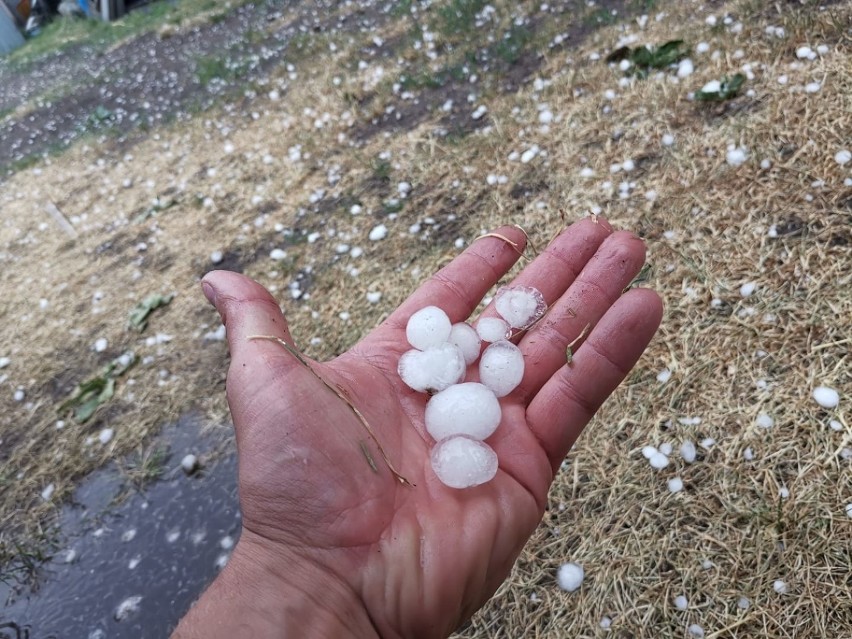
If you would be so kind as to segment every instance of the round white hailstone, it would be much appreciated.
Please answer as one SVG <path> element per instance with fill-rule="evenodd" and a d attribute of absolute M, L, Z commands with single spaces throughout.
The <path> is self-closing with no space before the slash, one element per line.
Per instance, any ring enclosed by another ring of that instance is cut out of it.
<path fill-rule="evenodd" d="M 539 113 L 538 119 L 541 124 L 549 124 L 554 120 L 554 116 L 551 110 L 545 109 Z"/>
<path fill-rule="evenodd" d="M 685 58 L 678 63 L 677 77 L 683 79 L 690 76 L 694 71 L 694 66 L 690 58 Z"/>
<path fill-rule="evenodd" d="M 669 461 L 668 457 L 661 453 L 657 451 L 649 460 L 649 462 L 652 467 L 657 470 L 661 470 L 668 466 Z"/>
<path fill-rule="evenodd" d="M 672 447 L 671 443 L 667 442 L 665 442 L 660 445 L 658 451 L 667 456 L 671 455 L 672 451 Z"/>
<path fill-rule="evenodd" d="M 421 351 L 414 349 L 408 351 L 401 356 L 398 365 L 398 372 L 403 382 L 412 389 L 419 392 L 439 392 L 459 382 L 463 379 L 466 367 L 464 358 L 460 349 L 452 344 L 444 343 L 437 346 L 431 347 Z"/>
<path fill-rule="evenodd" d="M 110 428 L 103 428 L 98 435 L 98 439 L 101 444 L 105 445 L 111 441 L 114 435 L 114 429 Z"/>
<path fill-rule="evenodd" d="M 816 93 L 820 91 L 822 86 L 820 82 L 812 82 L 805 85 L 805 93 Z"/>
<path fill-rule="evenodd" d="M 788 488 L 782 486 L 779 490 L 779 496 L 783 499 L 788 499 L 790 494 Z"/>
<path fill-rule="evenodd" d="M 696 458 L 696 449 L 695 444 L 690 440 L 686 440 L 688 441 L 683 442 L 680 448 L 680 452 L 681 456 L 685 462 L 690 464 L 694 462 Z"/>
<path fill-rule="evenodd" d="M 108 340 L 105 338 L 100 338 L 95 341 L 94 346 L 94 350 L 99 353 L 105 351 L 108 347 Z"/>
<path fill-rule="evenodd" d="M 181 463 L 182 468 L 186 474 L 192 474 L 199 466 L 198 458 L 193 454 L 187 454 L 182 458 Z"/>
<path fill-rule="evenodd" d="M 498 467 L 498 459 L 493 450 L 486 443 L 464 436 L 454 436 L 442 440 L 432 449 L 430 461 L 433 470 L 440 481 L 449 487 L 459 489 L 473 487 L 490 481 L 496 474 Z"/>
<path fill-rule="evenodd" d="M 666 383 L 671 377 L 672 371 L 668 369 L 663 369 L 657 376 L 657 381 L 661 383 Z"/>
<path fill-rule="evenodd" d="M 277 248 L 271 251 L 269 256 L 271 260 L 277 261 L 281 261 L 287 258 L 287 253 L 283 249 Z"/>
<path fill-rule="evenodd" d="M 476 326 L 476 332 L 483 341 L 488 342 L 495 342 L 505 340 L 509 335 L 509 324 L 500 318 L 492 318 L 488 317 L 479 319 Z"/>
<path fill-rule="evenodd" d="M 733 167 L 738 167 L 745 163 L 748 157 L 748 153 L 746 149 L 742 147 L 734 147 L 736 148 L 729 149 L 726 154 L 726 162 Z"/>
<path fill-rule="evenodd" d="M 501 419 L 501 410 L 499 402 L 493 392 L 481 383 L 468 382 L 450 386 L 434 395 L 427 403 L 425 411 L 425 425 L 427 431 L 437 442 L 455 435 L 465 435 L 474 439 L 485 440 L 497 429 Z"/>
<path fill-rule="evenodd" d="M 690 636 L 698 639 L 702 639 L 705 637 L 705 633 L 703 627 L 697 624 L 691 624 L 687 630 Z"/>
<path fill-rule="evenodd" d="M 362 210 L 362 206 L 358 204 L 353 204 L 350 209 L 350 213 L 353 215 L 357 215 L 361 213 L 363 209 Z"/>
<path fill-rule="evenodd" d="M 852 503 L 850 503 L 845 506 L 845 510 L 846 514 L 849 518 L 852 518 Z"/>
<path fill-rule="evenodd" d="M 23 389 L 19 388 L 15 390 L 13 394 L 13 398 L 15 402 L 22 402 L 25 398 L 25 392 Z"/>
<path fill-rule="evenodd" d="M 397 188 L 400 196 L 405 197 L 411 190 L 411 184 L 405 181 L 398 183 Z"/>
<path fill-rule="evenodd" d="M 852 152 L 848 150 L 844 149 L 837 152 L 834 157 L 835 161 L 842 166 L 852 161 Z"/>
<path fill-rule="evenodd" d="M 234 545 L 234 541 L 232 537 L 227 535 L 221 539 L 219 543 L 220 547 L 225 550 L 230 550 Z"/>
<path fill-rule="evenodd" d="M 773 588 L 776 593 L 782 595 L 787 593 L 787 586 L 785 582 L 781 580 L 775 580 L 773 584 Z"/>
<path fill-rule="evenodd" d="M 612 621 L 610 617 L 606 616 L 605 616 L 603 617 L 602 617 L 599 624 L 602 629 L 607 630 L 611 627 Z"/>
<path fill-rule="evenodd" d="M 721 83 L 717 80 L 712 80 L 704 85 L 701 90 L 702 93 L 718 93 L 721 88 Z"/>
<path fill-rule="evenodd" d="M 576 563 L 572 562 L 561 565 L 557 574 L 557 582 L 560 588 L 568 592 L 573 592 L 579 589 L 582 584 L 585 575 L 583 567 Z"/>
<path fill-rule="evenodd" d="M 415 348 L 422 350 L 445 343 L 450 336 L 452 325 L 446 313 L 436 306 L 428 306 L 414 313 L 410 318 L 406 326 L 406 336 L 410 344 Z"/>
<path fill-rule="evenodd" d="M 470 365 L 478 359 L 480 352 L 481 341 L 475 330 L 468 324 L 463 321 L 452 326 L 448 342 L 458 347 L 461 351 L 466 365 Z"/>
<path fill-rule="evenodd" d="M 379 224 L 370 231 L 368 236 L 371 241 L 376 241 L 383 240 L 387 236 L 388 232 L 387 227 L 383 224 Z"/>
<path fill-rule="evenodd" d="M 796 57 L 800 59 L 813 59 L 817 56 L 809 46 L 802 46 L 797 48 L 796 53 Z"/>
<path fill-rule="evenodd" d="M 0 357 L 0 369 L 6 368 L 11 362 L 11 359 L 7 357 Z"/>
<path fill-rule="evenodd" d="M 837 407 L 839 403 L 839 395 L 837 391 L 831 388 L 823 386 L 815 388 L 812 395 L 815 401 L 823 408 L 830 409 Z"/>
<path fill-rule="evenodd" d="M 543 315 L 546 310 L 547 306 L 542 294 L 537 288 L 517 286 L 519 287 L 503 287 L 497 293 L 494 301 L 497 312 L 511 327 L 521 329 L 529 326 Z"/>
<path fill-rule="evenodd" d="M 743 452 L 743 456 L 746 461 L 752 461 L 754 458 L 754 453 L 752 448 L 751 447 L 747 447 Z"/>
<path fill-rule="evenodd" d="M 761 428 L 767 429 L 774 426 L 774 419 L 766 413 L 762 412 L 755 418 L 755 425 Z"/>
<path fill-rule="evenodd" d="M 211 262 L 214 264 L 218 264 L 222 262 L 224 258 L 223 252 L 218 250 L 212 252 L 209 257 Z"/>
<path fill-rule="evenodd" d="M 743 297 L 747 297 L 751 296 L 754 292 L 756 288 L 756 282 L 745 282 L 740 288 L 740 295 Z"/>
<path fill-rule="evenodd" d="M 680 492 L 683 488 L 683 483 L 681 478 L 676 477 L 668 480 L 667 483 L 668 490 L 672 493 L 676 493 Z"/>
<path fill-rule="evenodd" d="M 688 607 L 688 603 L 687 598 L 683 595 L 679 595 L 674 598 L 674 604 L 677 609 L 681 611 L 685 611 Z"/>
<path fill-rule="evenodd" d="M 481 357 L 479 367 L 480 379 L 483 384 L 493 391 L 497 397 L 504 397 L 517 387 L 523 378 L 524 368 L 524 360 L 523 355 L 519 348 L 510 342 L 503 340 L 493 343 L 485 349 Z"/>
<path fill-rule="evenodd" d="M 653 456 L 659 452 L 654 446 L 647 445 L 642 448 L 642 455 L 649 461 Z"/>
<path fill-rule="evenodd" d="M 662 137 L 661 141 L 663 145 L 668 147 L 673 145 L 675 140 L 673 135 L 668 133 L 667 133 L 662 136 Z"/>
<path fill-rule="evenodd" d="M 382 293 L 377 291 L 378 292 L 366 292 L 366 298 L 369 304 L 376 304 L 380 301 L 382 297 Z"/>
<path fill-rule="evenodd" d="M 750 606 L 750 600 L 744 596 L 740 596 L 737 601 L 737 607 L 743 610 L 747 610 Z"/>
<path fill-rule="evenodd" d="M 139 610 L 139 605 L 144 597 L 138 595 L 129 597 L 119 604 L 114 613 L 115 620 L 121 622 Z"/>
<path fill-rule="evenodd" d="M 837 420 L 830 420 L 829 423 L 829 428 L 834 431 L 839 432 L 843 430 L 844 428 L 841 422 Z"/>
<path fill-rule="evenodd" d="M 46 486 L 40 493 L 41 498 L 45 501 L 49 501 L 51 498 L 55 490 L 55 485 L 52 483 Z"/>

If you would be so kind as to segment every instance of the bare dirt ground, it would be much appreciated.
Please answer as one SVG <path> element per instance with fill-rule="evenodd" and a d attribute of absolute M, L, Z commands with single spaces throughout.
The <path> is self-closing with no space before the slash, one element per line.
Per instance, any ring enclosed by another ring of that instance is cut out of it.
<path fill-rule="evenodd" d="M 191 408 L 217 424 L 226 417 L 223 384 L 227 355 L 217 319 L 198 292 L 198 278 L 215 266 L 246 272 L 278 294 L 300 344 L 311 356 L 328 357 L 344 350 L 402 300 L 410 290 L 482 232 L 504 222 L 520 223 L 540 246 L 572 219 L 598 213 L 648 241 L 650 266 L 641 283 L 662 293 L 667 308 L 661 331 L 635 371 L 574 447 L 552 489 L 548 513 L 505 586 L 458 636 L 851 637 L 852 429 L 849 419 L 852 329 L 852 161 L 852 7 L 849 3 L 765 5 L 753 2 L 513 3 L 455 0 L 428 5 L 409 1 L 321 6 L 279 3 L 237 8 L 208 23 L 180 24 L 118 45 L 121 72 L 23 92 L 0 123 L 0 140 L 32 139 L 37 155 L 64 143 L 82 120 L 90 125 L 65 152 L 43 158 L 0 144 L 8 172 L 0 187 L 0 357 L 9 358 L 0 372 L 0 559 L 7 570 L 49 549 L 53 510 L 87 472 L 111 459 L 141 459 L 158 428 Z M 603 59 L 618 46 L 657 45 L 677 37 L 687 42 L 692 63 L 637 75 Z M 83 424 L 60 408 L 76 387 L 128 352 L 136 364 L 114 378 L 115 393 Z M 738 73 L 746 80 L 738 96 L 711 104 L 692 99 L 708 83 Z M 148 295 L 175 293 L 172 303 L 154 310 L 144 332 L 128 329 L 128 312 Z M 578 593 L 557 588 L 555 570 L 567 560 L 583 564 L 587 578 Z M 654 470 L 642 454 L 643 447 L 672 448 L 667 468 Z M 823 409 L 811 396 L 818 385 L 839 390 L 839 406 Z M 51 203 L 71 221 L 73 239 L 44 210 Z M 678 453 L 685 441 L 696 444 L 696 459 L 689 464 Z M 0 66 L 2 82 L 22 82 L 13 66 Z M 380 223 L 389 230 L 385 240 L 367 239 Z M 68 69 L 92 68 L 83 54 Z"/>

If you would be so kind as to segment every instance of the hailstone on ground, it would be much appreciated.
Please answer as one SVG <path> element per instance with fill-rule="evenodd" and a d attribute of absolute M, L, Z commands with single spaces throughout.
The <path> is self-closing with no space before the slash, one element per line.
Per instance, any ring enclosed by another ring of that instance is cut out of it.
<path fill-rule="evenodd" d="M 448 342 L 421 351 L 413 349 L 403 354 L 398 363 L 398 372 L 404 383 L 414 390 L 420 392 L 435 392 L 442 391 L 462 380 L 465 372 L 465 360 L 461 350 Z"/>
<path fill-rule="evenodd" d="M 442 483 L 452 488 L 460 489 L 476 486 L 490 481 L 496 474 L 498 467 L 497 457 L 493 450 L 485 443 L 465 436 L 454 436 L 442 440 L 432 449 L 431 458 L 431 465 L 436 475 Z"/>
<path fill-rule="evenodd" d="M 533 287 L 520 287 L 505 287 L 500 289 L 495 296 L 495 307 L 499 315 L 512 327 L 518 329 L 527 328 L 542 316 L 546 310 L 547 306 L 542 293 Z"/>
<path fill-rule="evenodd" d="M 446 313 L 436 306 L 428 306 L 414 313 L 409 320 L 406 327 L 406 336 L 409 342 L 413 347 L 421 350 L 440 345 L 447 341 L 450 336 L 452 325 Z"/>
<path fill-rule="evenodd" d="M 814 399 L 821 407 L 829 409 L 837 407 L 839 403 L 839 393 L 835 390 L 831 388 L 823 386 L 815 388 L 812 395 Z"/>
<path fill-rule="evenodd" d="M 437 441 L 456 435 L 462 435 L 481 440 L 487 439 L 496 430 L 502 415 L 500 405 L 494 393 L 483 384 L 472 382 L 454 385 L 434 395 L 426 405 L 425 416 L 425 423 L 428 433 Z"/>
<path fill-rule="evenodd" d="M 568 592 L 573 592 L 581 587 L 584 577 L 584 571 L 583 567 L 576 563 L 571 562 L 563 565 L 559 568 L 557 575 L 557 582 L 560 588 Z"/>
<path fill-rule="evenodd" d="M 503 397 L 516 388 L 523 378 L 524 370 L 524 363 L 523 354 L 517 346 L 505 340 L 501 340 L 493 343 L 484 351 L 481 357 L 479 369 L 481 382 L 491 390 L 498 397 Z"/>

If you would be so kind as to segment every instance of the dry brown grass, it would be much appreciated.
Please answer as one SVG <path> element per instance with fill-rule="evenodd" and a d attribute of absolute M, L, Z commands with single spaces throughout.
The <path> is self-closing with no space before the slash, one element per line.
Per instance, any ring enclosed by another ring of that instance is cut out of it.
<path fill-rule="evenodd" d="M 655 77 L 618 89 L 619 72 L 588 56 L 609 51 L 619 38 L 620 25 L 609 26 L 567 51 L 548 54 L 538 75 L 553 82 L 538 93 L 528 81 L 518 93 L 485 95 L 491 126 L 458 140 L 435 135 L 436 115 L 410 131 L 372 137 L 360 149 L 350 146 L 345 110 L 357 121 L 395 101 L 390 94 L 359 108 L 367 73 L 344 73 L 360 41 L 318 60 L 301 62 L 297 82 L 274 76 L 270 85 L 289 84 L 277 103 L 261 97 L 247 107 L 258 119 L 225 110 L 161 132 L 131 150 L 132 159 L 100 147 L 76 149 L 44 166 L 35 187 L 27 171 L 4 184 L 0 253 L 3 257 L 0 341 L 13 360 L 1 400 L 4 471 L 0 529 L 31 534 L 80 476 L 106 460 L 145 446 L 161 425 L 196 405 L 214 422 L 224 419 L 225 346 L 200 339 L 219 323 L 196 290 L 216 248 L 280 295 L 298 340 L 312 356 L 328 357 L 346 348 L 401 300 L 413 286 L 458 252 L 452 244 L 510 220 L 525 227 L 540 246 L 568 220 L 595 211 L 642 235 L 649 244 L 649 281 L 667 302 L 662 330 L 630 378 L 578 442 L 551 490 L 551 507 L 503 589 L 458 637 L 685 637 L 688 624 L 699 623 L 710 637 L 852 637 L 852 522 L 843 511 L 852 498 L 852 433 L 846 404 L 851 386 L 852 296 L 849 172 L 831 158 L 852 136 L 852 46 L 848 4 L 823 12 L 786 8 L 781 15 L 738 2 L 713 9 L 719 17 L 729 10 L 745 23 L 742 35 L 704 25 L 707 9 L 667 3 L 663 21 L 650 20 L 638 42 L 708 41 L 720 56 L 693 54 L 697 73 L 679 84 Z M 127 348 L 155 360 L 131 370 L 112 403 L 89 425 L 55 430 L 55 408 L 73 385 Z M 740 97 L 723 112 L 686 100 L 685 93 L 751 62 L 755 95 Z M 714 438 L 716 443 L 689 466 L 675 453 L 665 471 L 653 471 L 641 456 L 642 445 Z M 142 336 L 124 329 L 128 310 L 147 293 L 173 291 L 178 295 Z M 87 214 L 77 241 L 67 241 L 40 211 L 48 199 L 70 216 Z M 555 570 L 567 560 L 583 563 L 587 576 L 581 592 L 566 594 L 555 587 Z M 610 164 L 635 159 L 633 196 L 620 200 Z M 395 221 L 380 213 L 401 179 L 415 186 Z M 130 222 L 156 195 L 168 192 L 179 204 L 142 223 Z M 842 391 L 841 408 L 826 413 L 809 396 L 820 383 Z M 830 54 L 790 69 L 796 45 L 828 43 Z M 310 266 L 310 299 L 293 301 L 287 282 Z M 730 143 L 748 146 L 750 159 L 738 169 L 725 164 L 725 150 Z M 548 152 L 527 165 L 505 159 L 534 142 Z M 314 213 L 308 198 L 319 187 L 342 198 Z M 537 101 L 547 102 L 558 118 L 545 133 L 537 123 Z M 108 447 L 84 442 L 106 424 L 117 430 Z M 441 225 L 425 235 L 409 235 L 408 226 L 431 216 Z M 366 233 L 381 220 L 392 230 L 386 240 L 372 244 Z M 226 156 L 217 123 L 229 125 L 235 152 Z M 338 242 L 365 248 L 360 259 L 335 253 Z M 287 247 L 289 261 L 276 265 L 266 257 L 271 247 Z M 50 481 L 58 486 L 53 503 L 43 504 L 37 494 Z M 311 158 L 289 164 L 286 150 L 297 143 Z M 145 346 L 145 337 L 161 332 L 174 336 L 167 345 Z M 101 335 L 110 340 L 108 353 L 97 355 L 89 347 Z M 761 410 L 776 418 L 771 430 L 753 425 Z M 784 40 L 764 35 L 767 23 L 786 26 Z M 12 388 L 26 386 L 28 406 L 11 402 Z M 672 599 L 680 593 L 689 597 L 689 611 L 676 611 Z M 793 90 L 813 80 L 824 84 L 815 95 Z M 686 488 L 672 495 L 665 482 L 678 475 Z M 489 173 L 507 175 L 507 185 L 487 186 Z M 326 171 L 339 165 L 340 183 L 329 187 Z M 326 111 L 335 117 L 319 130 L 311 124 Z M 756 293 L 743 299 L 738 287 L 755 281 Z M 364 299 L 370 289 L 384 292 L 377 306 Z M 390 168 L 375 161 L 383 150 L 391 152 Z M 674 373 L 664 385 L 655 376 L 665 367 Z M 676 135 L 673 147 L 660 145 L 665 131 Z M 785 580 L 788 594 L 775 594 L 774 580 Z M 294 232 L 289 239 L 273 229 L 275 222 Z M 107 294 L 93 315 L 92 294 Z M 597 178 L 580 177 L 584 165 L 596 169 Z M 324 234 L 315 244 L 303 240 L 312 230 Z M 356 200 L 365 210 L 355 217 L 347 211 Z M 697 426 L 678 423 L 681 417 L 701 417 Z M 604 615 L 613 620 L 609 633 L 598 626 Z M 748 611 L 736 607 L 740 596 L 750 598 Z M 842 423 L 840 432 L 828 428 L 829 417 Z M 353 80 L 335 87 L 334 76 Z"/>

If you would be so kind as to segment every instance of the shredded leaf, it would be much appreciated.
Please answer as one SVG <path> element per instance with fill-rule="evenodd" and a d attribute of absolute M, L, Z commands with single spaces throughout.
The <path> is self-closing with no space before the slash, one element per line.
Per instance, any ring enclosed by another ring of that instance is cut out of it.
<path fill-rule="evenodd" d="M 114 396 L 116 383 L 116 379 L 125 373 L 135 362 L 135 356 L 131 353 L 115 360 L 106 366 L 100 374 L 79 384 L 71 397 L 60 405 L 59 413 L 63 415 L 73 409 L 72 418 L 79 423 L 84 423 L 92 417 L 99 407 L 107 402 Z"/>
<path fill-rule="evenodd" d="M 168 305 L 174 297 L 174 294 L 168 295 L 153 294 L 147 297 L 139 303 L 131 310 L 129 318 L 129 326 L 141 332 L 147 327 L 149 316 L 156 309 Z"/>
<path fill-rule="evenodd" d="M 726 75 L 720 82 L 720 86 L 718 91 L 699 91 L 695 93 L 696 100 L 707 102 L 719 102 L 728 100 L 736 97 L 745 81 L 745 77 L 742 73 L 738 73 L 729 78 Z"/>

